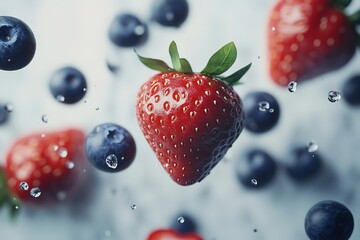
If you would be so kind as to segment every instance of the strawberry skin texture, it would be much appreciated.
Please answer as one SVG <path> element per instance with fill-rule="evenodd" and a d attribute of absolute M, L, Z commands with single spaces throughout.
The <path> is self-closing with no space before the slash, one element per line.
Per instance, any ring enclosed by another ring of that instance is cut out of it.
<path fill-rule="evenodd" d="M 172 229 L 159 229 L 155 231 L 154 231 L 148 236 L 147 240 L 204 240 L 203 238 L 195 233 L 187 233 L 181 234 L 176 231 Z"/>
<path fill-rule="evenodd" d="M 356 48 L 356 33 L 355 28 L 347 19 L 343 12 L 334 8 L 329 0 L 280 0 L 271 11 L 268 28 L 268 55 L 270 64 L 269 68 L 271 77 L 278 85 L 286 86 L 292 81 L 300 82 L 340 68 L 346 64 L 354 55 Z"/>
<path fill-rule="evenodd" d="M 181 185 L 190 185 L 200 181 L 209 174 L 210 170 L 219 162 L 240 134 L 243 128 L 244 115 L 240 98 L 232 87 L 220 80 L 197 73 L 188 74 L 176 72 L 156 74 L 141 86 L 137 100 L 137 116 L 140 128 L 161 164 L 175 182 Z"/>
<path fill-rule="evenodd" d="M 75 129 L 68 129 L 63 131 L 57 131 L 46 133 L 42 136 L 39 134 L 34 134 L 23 137 L 17 140 L 10 148 L 6 157 L 6 161 L 4 169 L 8 180 L 7 181 L 10 192 L 24 202 L 43 203 L 48 203 L 57 201 L 58 192 L 64 192 L 67 194 L 76 189 L 84 175 L 83 171 L 86 162 L 85 159 L 84 144 L 85 136 L 82 131 Z M 32 197 L 29 191 L 36 187 L 41 190 L 41 195 L 37 198 Z M 21 190 L 19 186 L 20 182 L 26 182 L 29 186 L 29 190 Z M 69 162 L 73 162 L 73 166 L 69 167 Z"/>

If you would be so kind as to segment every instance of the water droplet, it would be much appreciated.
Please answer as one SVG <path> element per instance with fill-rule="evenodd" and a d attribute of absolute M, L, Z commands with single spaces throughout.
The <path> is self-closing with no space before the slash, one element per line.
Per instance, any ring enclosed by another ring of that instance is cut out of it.
<path fill-rule="evenodd" d="M 62 191 L 61 191 L 57 193 L 57 199 L 61 201 L 65 200 L 67 195 L 66 196 L 66 192 Z"/>
<path fill-rule="evenodd" d="M 333 103 L 334 103 L 340 100 L 341 98 L 341 96 L 339 92 L 337 91 L 332 91 L 334 90 L 330 91 L 329 90 L 328 96 L 328 100 Z"/>
<path fill-rule="evenodd" d="M 23 190 L 27 191 L 29 188 L 29 186 L 27 182 L 21 182 L 19 185 L 20 189 Z"/>
<path fill-rule="evenodd" d="M 272 109 L 271 107 L 269 110 L 269 113 L 273 113 L 274 111 L 273 107 Z"/>
<path fill-rule="evenodd" d="M 53 145 L 53 150 L 56 151 L 57 151 L 59 147 L 57 145 Z"/>
<path fill-rule="evenodd" d="M 19 206 L 17 205 L 13 207 L 17 210 L 19 209 Z"/>
<path fill-rule="evenodd" d="M 308 153 L 309 152 L 313 152 L 317 151 L 319 147 L 318 146 L 315 141 L 310 141 L 310 142 L 307 146 Z"/>
<path fill-rule="evenodd" d="M 180 217 L 176 220 L 181 224 L 183 224 L 185 221 L 186 220 L 182 217 Z"/>
<path fill-rule="evenodd" d="M 259 230 L 256 229 L 254 229 L 253 232 L 255 233 Z"/>
<path fill-rule="evenodd" d="M 134 30 L 134 32 L 135 34 L 140 36 L 144 34 L 145 32 L 145 27 L 140 25 L 138 26 L 136 26 Z"/>
<path fill-rule="evenodd" d="M 134 210 L 136 210 L 137 207 L 134 203 L 132 206 L 131 204 L 131 209 Z"/>
<path fill-rule="evenodd" d="M 75 162 L 69 161 L 66 162 L 66 167 L 69 169 L 73 169 L 75 164 L 73 163 Z"/>
<path fill-rule="evenodd" d="M 260 55 L 259 57 L 258 55 L 258 59 L 261 59 Z"/>
<path fill-rule="evenodd" d="M 106 230 L 105 233 L 106 238 L 107 237 L 111 237 L 112 234 L 110 230 Z"/>
<path fill-rule="evenodd" d="M 61 95 L 58 95 L 56 98 L 56 100 L 60 102 L 64 102 L 65 101 L 65 97 Z"/>
<path fill-rule="evenodd" d="M 113 154 L 112 154 L 108 156 L 107 157 L 105 161 L 108 167 L 113 168 L 111 169 L 116 169 L 118 165 L 118 161 L 117 157 Z"/>
<path fill-rule="evenodd" d="M 8 112 L 12 112 L 14 108 L 12 104 L 8 103 L 5 105 L 5 110 Z"/>
<path fill-rule="evenodd" d="M 86 92 L 87 90 L 87 88 L 83 88 L 83 92 Z"/>
<path fill-rule="evenodd" d="M 44 138 L 46 136 L 43 132 L 41 135 L 41 138 Z"/>
<path fill-rule="evenodd" d="M 59 155 L 62 159 L 63 158 L 67 157 L 68 153 L 67 149 L 62 147 L 62 148 L 59 149 Z"/>
<path fill-rule="evenodd" d="M 275 31 L 276 29 L 275 25 L 274 27 L 273 25 L 271 28 L 272 31 Z"/>
<path fill-rule="evenodd" d="M 38 198 L 41 194 L 41 190 L 39 188 L 35 187 L 36 188 L 32 188 L 30 191 L 30 195 L 35 198 Z"/>
<path fill-rule="evenodd" d="M 270 104 L 266 101 L 263 101 L 259 102 L 258 106 L 260 111 L 268 111 L 270 108 Z"/>
<path fill-rule="evenodd" d="M 297 83 L 298 82 L 292 81 L 288 84 L 288 88 L 289 92 L 295 92 L 296 91 Z"/>
<path fill-rule="evenodd" d="M 42 115 L 41 119 L 44 123 L 48 123 L 48 119 L 47 115 L 43 114 L 45 115 Z"/>
<path fill-rule="evenodd" d="M 255 186 L 257 186 L 258 183 L 256 179 L 251 179 L 251 183 Z"/>
<path fill-rule="evenodd" d="M 96 107 L 95 110 L 97 111 L 101 108 L 98 107 Z"/>

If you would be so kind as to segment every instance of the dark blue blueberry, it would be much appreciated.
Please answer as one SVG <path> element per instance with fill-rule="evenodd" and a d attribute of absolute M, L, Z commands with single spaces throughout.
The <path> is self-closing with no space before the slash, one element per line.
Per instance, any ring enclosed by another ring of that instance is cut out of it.
<path fill-rule="evenodd" d="M 87 157 L 91 164 L 98 169 L 108 172 L 118 172 L 123 170 L 130 166 L 133 161 L 135 157 L 136 151 L 136 147 L 135 142 L 131 134 L 124 128 L 116 124 L 110 123 L 107 123 L 96 126 L 91 133 L 87 136 L 85 145 L 85 149 Z"/>
<path fill-rule="evenodd" d="M 0 16 L 0 69 L 9 71 L 13 70 L 17 70 L 23 68 L 30 63 L 34 56 L 36 48 L 36 43 L 34 35 L 32 31 L 27 24 L 20 20 L 16 18 L 8 16 Z"/>
<path fill-rule="evenodd" d="M 187 17 L 189 12 L 189 8 L 188 4 L 186 0 L 156 0 L 153 6 L 152 13 L 152 19 L 160 24 L 164 26 L 171 27 L 180 27 L 181 24 L 185 21 Z"/>
<path fill-rule="evenodd" d="M 254 149 L 249 151 L 242 157 L 238 163 L 236 168 L 237 176 L 240 181 L 245 187 L 255 189 L 264 187 L 270 183 L 274 178 L 276 172 L 277 166 L 273 158 L 266 152 L 258 149 Z"/>
<path fill-rule="evenodd" d="M 181 213 L 175 217 L 170 227 L 180 233 L 193 233 L 197 231 L 197 225 L 195 220 L 189 214 L 185 213 Z"/>
<path fill-rule="evenodd" d="M 353 232 L 354 226 L 354 220 L 352 214 L 348 208 L 342 204 L 335 201 L 326 200 L 328 201 L 322 201 L 313 206 L 308 212 L 305 219 L 305 230 L 310 240 L 348 240 Z"/>
<path fill-rule="evenodd" d="M 360 105 L 360 75 L 355 75 L 353 76 L 347 80 L 343 86 L 342 92 L 342 96 L 349 105 L 358 106 Z"/>
<path fill-rule="evenodd" d="M 316 152 L 309 152 L 307 148 L 303 147 L 304 148 L 298 148 L 294 150 L 292 157 L 288 163 L 286 164 L 286 168 L 287 172 L 292 179 L 299 181 L 304 181 L 312 178 L 317 175 L 320 170 L 321 170 L 322 164 L 322 160 L 318 153 Z"/>
<path fill-rule="evenodd" d="M 116 16 L 113 20 L 110 25 L 109 32 L 108 32 L 110 40 L 117 46 L 122 47 L 132 47 L 137 46 L 143 43 L 147 40 L 148 36 L 148 29 L 146 24 L 139 20 L 139 18 L 131 14 L 126 13 L 122 14 Z"/>
<path fill-rule="evenodd" d="M 249 131 L 255 133 L 263 133 L 273 128 L 277 123 L 279 119 L 280 115 L 280 108 L 278 103 L 276 99 L 270 94 L 266 92 L 259 91 L 255 91 L 248 94 L 244 97 L 243 102 L 245 117 L 245 128 Z"/>
<path fill-rule="evenodd" d="M 86 93 L 87 89 L 87 83 L 85 78 L 83 74 L 77 69 L 73 67 L 63 67 L 58 70 L 51 76 L 49 84 L 50 89 L 51 93 L 55 99 L 62 103 L 71 104 L 75 103 L 79 101 L 83 98 Z"/>
<path fill-rule="evenodd" d="M 0 125 L 1 125 L 7 122 L 7 121 L 9 117 L 9 111 L 7 110 L 5 105 L 4 104 L 0 104 Z"/>

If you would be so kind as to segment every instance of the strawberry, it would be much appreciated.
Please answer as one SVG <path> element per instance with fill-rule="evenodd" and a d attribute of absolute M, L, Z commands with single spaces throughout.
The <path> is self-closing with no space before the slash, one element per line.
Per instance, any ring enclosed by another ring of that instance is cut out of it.
<path fill-rule="evenodd" d="M 176 230 L 170 229 L 159 229 L 154 231 L 148 236 L 147 240 L 203 240 L 204 238 L 195 233 L 186 233 L 182 234 L 177 232 Z"/>
<path fill-rule="evenodd" d="M 360 17 L 358 13 L 350 17 L 346 16 L 341 9 L 346 7 L 350 1 L 346 0 L 280 0 L 271 11 L 267 29 L 268 33 L 268 46 L 269 69 L 272 80 L 278 84 L 286 87 L 291 81 L 300 82 L 340 68 L 350 61 L 355 52 L 357 41 L 360 38 L 356 31 L 355 25 L 359 20 Z"/>
<path fill-rule="evenodd" d="M 163 167 L 174 181 L 181 185 L 189 185 L 199 182 L 207 176 L 212 168 L 219 162 L 240 134 L 243 128 L 244 113 L 241 100 L 231 85 L 237 82 L 250 68 L 251 63 L 227 77 L 218 76 L 229 69 L 236 60 L 236 47 L 232 42 L 224 46 L 213 55 L 204 69 L 199 73 L 194 73 L 186 59 L 179 57 L 176 44 L 172 42 L 169 47 L 169 51 L 174 68 L 170 68 L 165 62 L 155 59 L 145 58 L 138 55 L 140 61 L 150 68 L 162 72 L 155 75 L 142 85 L 138 93 L 136 112 L 139 125 L 146 139 Z"/>
<path fill-rule="evenodd" d="M 61 192 L 67 194 L 74 190 L 79 185 L 81 178 L 85 174 L 81 174 L 85 166 L 84 143 L 85 136 L 82 131 L 74 129 L 68 129 L 63 131 L 56 131 L 43 134 L 34 134 L 23 137 L 17 140 L 10 148 L 6 157 L 6 162 L 2 172 L 3 178 L 6 182 L 7 188 L 1 186 L 0 181 L 0 206 L 2 201 L 11 200 L 15 197 L 23 202 L 46 203 L 57 201 Z M 6 189 L 9 193 L 4 193 Z"/>

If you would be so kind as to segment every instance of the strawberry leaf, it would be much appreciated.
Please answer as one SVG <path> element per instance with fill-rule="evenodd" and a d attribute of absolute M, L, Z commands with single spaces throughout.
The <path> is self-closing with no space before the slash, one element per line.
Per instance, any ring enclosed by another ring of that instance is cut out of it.
<path fill-rule="evenodd" d="M 233 64 L 235 61 L 237 56 L 237 52 L 235 44 L 232 42 L 230 42 L 217 51 L 216 53 L 212 55 L 208 62 L 206 66 L 201 72 L 203 74 L 211 75 L 213 76 L 221 74 L 228 70 Z"/>
<path fill-rule="evenodd" d="M 230 75 L 231 76 L 220 78 L 224 81 L 232 85 L 239 81 L 243 76 L 250 68 L 252 63 L 249 64 L 237 71 Z"/>
<path fill-rule="evenodd" d="M 170 72 L 175 70 L 173 69 L 167 65 L 164 61 L 157 59 L 150 58 L 146 58 L 141 56 L 134 50 L 134 51 L 141 62 L 146 66 L 151 69 L 162 72 Z"/>
<path fill-rule="evenodd" d="M 353 0 L 331 0 L 331 1 L 333 5 L 334 6 L 339 9 L 342 10 L 346 8 L 352 1 Z"/>
<path fill-rule="evenodd" d="M 182 68 L 180 60 L 179 54 L 176 43 L 173 40 L 170 44 L 169 48 L 169 52 L 174 69 L 178 72 L 182 72 Z"/>
<path fill-rule="evenodd" d="M 180 61 L 183 74 L 184 73 L 192 73 L 193 71 L 190 64 L 189 63 L 186 59 L 182 58 L 180 58 Z"/>
<path fill-rule="evenodd" d="M 354 13 L 348 16 L 348 20 L 355 25 L 360 25 L 360 10 L 359 10 Z"/>
<path fill-rule="evenodd" d="M 10 214 L 11 218 L 12 218 L 16 217 L 20 203 L 18 199 L 12 196 L 8 190 L 6 183 L 6 178 L 2 167 L 0 167 L 0 208 L 4 206 L 4 205 L 8 205 L 10 212 Z"/>

